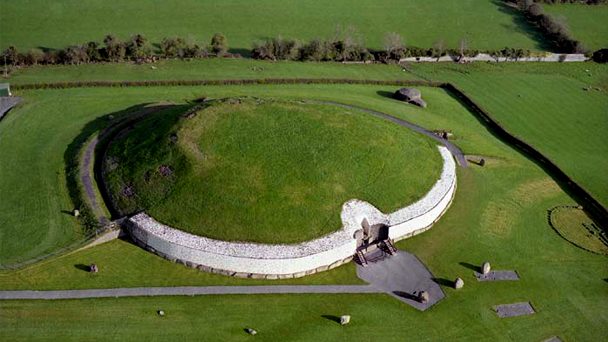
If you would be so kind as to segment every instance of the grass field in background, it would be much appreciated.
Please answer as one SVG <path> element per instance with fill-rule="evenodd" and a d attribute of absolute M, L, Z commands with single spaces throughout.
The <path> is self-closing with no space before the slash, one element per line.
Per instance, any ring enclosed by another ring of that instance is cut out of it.
<path fill-rule="evenodd" d="M 477 63 L 471 65 L 463 66 L 452 64 L 439 65 L 419 64 L 412 66 L 415 73 L 432 79 L 452 82 L 486 110 L 510 132 L 536 148 L 555 163 L 567 174 L 575 180 L 603 205 L 608 207 L 608 180 L 605 176 L 608 165 L 608 145 L 603 137 L 608 130 L 608 66 L 591 63 L 570 63 L 566 64 L 538 63 L 527 64 L 503 63 L 495 64 Z"/>
<path fill-rule="evenodd" d="M 310 63 L 283 61 L 272 62 L 247 59 L 214 59 L 198 59 L 189 61 L 173 60 L 163 60 L 153 64 L 118 63 L 92 64 L 73 66 L 66 65 L 29 67 L 13 71 L 7 81 L 14 84 L 71 81 L 114 81 L 137 80 L 199 80 L 281 78 L 335 78 L 388 80 L 405 79 L 411 79 L 415 76 L 403 72 L 399 66 L 378 64 L 346 64 L 330 62 Z"/>
<path fill-rule="evenodd" d="M 451 0 L 393 0 L 361 1 L 337 0 L 329 2 L 320 0 L 298 1 L 259 0 L 254 3 L 244 0 L 213 1 L 209 0 L 161 1 L 133 0 L 119 2 L 64 0 L 50 2 L 42 0 L 19 1 L 2 1 L 0 28 L 1 35 L 0 50 L 14 44 L 18 49 L 43 48 L 61 48 L 90 41 L 102 41 L 105 34 L 112 33 L 123 39 L 140 32 L 157 44 L 164 37 L 179 36 L 207 45 L 215 32 L 223 32 L 228 39 L 229 45 L 236 52 L 248 52 L 255 40 L 279 36 L 302 39 L 329 38 L 335 34 L 337 26 L 354 26 L 370 48 L 383 48 L 383 36 L 388 32 L 399 32 L 408 45 L 430 47 L 442 38 L 447 46 L 457 47 L 460 38 L 467 37 L 470 47 L 478 49 L 492 49 L 510 47 L 538 50 L 544 47 L 516 11 L 504 5 L 500 1 L 478 0 L 455 1 Z"/>
<path fill-rule="evenodd" d="M 398 247 L 414 253 L 425 263 L 437 278 L 448 280 L 463 277 L 466 286 L 459 292 L 445 286 L 446 299 L 430 310 L 422 313 L 386 295 L 285 295 L 170 297 L 49 301 L 0 301 L 0 337 L 11 339 L 31 339 L 40 335 L 50 339 L 86 339 L 101 335 L 130 340 L 162 336 L 232 340 L 249 338 L 242 329 L 249 327 L 257 328 L 261 340 L 291 339 L 304 340 L 367 340 L 372 337 L 400 341 L 404 339 L 450 340 L 454 339 L 541 340 L 556 335 L 565 340 L 597 340 L 608 333 L 606 278 L 608 271 L 606 257 L 587 252 L 562 239 L 547 223 L 547 208 L 574 203 L 539 167 L 496 139 L 469 113 L 441 89 L 420 88 L 430 107 L 422 110 L 379 95 L 392 88 L 364 85 L 185 87 L 106 89 L 79 89 L 23 92 L 27 98 L 60 97 L 88 103 L 94 97 L 107 107 L 124 107 L 128 103 L 107 103 L 109 98 L 131 103 L 161 96 L 167 99 L 204 93 L 211 96 L 261 95 L 289 98 L 297 97 L 333 99 L 387 112 L 429 128 L 451 128 L 455 141 L 466 153 L 485 155 L 487 160 L 485 167 L 474 166 L 458 170 L 458 189 L 453 204 L 442 219 L 428 232 L 398 243 Z M 122 241 L 115 241 L 17 271 L 0 272 L 0 289 L 46 289 L 192 285 L 265 284 L 269 281 L 244 280 L 206 274 L 169 262 Z M 517 282 L 480 283 L 476 281 L 470 265 L 479 265 L 488 259 L 495 269 L 516 269 L 522 279 Z M 286 283 L 354 283 L 354 267 L 350 264 L 328 272 Z M 529 300 L 537 311 L 536 315 L 500 320 L 492 310 L 493 305 Z M 340 316 L 344 314 L 352 315 L 351 325 L 342 327 L 322 315 Z M 76 266 L 98 263 L 101 273 L 91 275 Z M 161 319 L 155 312 L 162 308 L 167 315 Z M 116 327 L 108 333 L 107 325 Z"/>
<path fill-rule="evenodd" d="M 598 49 L 608 47 L 608 5 L 599 5 L 595 6 L 580 4 L 557 4 L 553 5 L 544 5 L 543 7 L 546 13 L 550 14 L 560 21 L 565 22 L 571 33 L 574 38 L 582 42 L 586 48 L 594 51 Z"/>

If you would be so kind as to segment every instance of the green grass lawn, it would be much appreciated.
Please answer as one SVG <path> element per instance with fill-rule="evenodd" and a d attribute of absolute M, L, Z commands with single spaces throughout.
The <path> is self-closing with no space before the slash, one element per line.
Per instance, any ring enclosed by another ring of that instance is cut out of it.
<path fill-rule="evenodd" d="M 236 340 L 250 338 L 242 329 L 252 327 L 259 331 L 256 340 L 368 340 L 372 337 L 390 341 L 415 340 L 453 340 L 540 341 L 555 335 L 566 341 L 596 341 L 608 334 L 607 289 L 608 265 L 606 257 L 587 252 L 562 239 L 547 223 L 547 209 L 557 205 L 575 204 L 540 168 L 495 138 L 469 113 L 441 89 L 420 88 L 430 107 L 423 109 L 408 106 L 378 94 L 391 88 L 362 85 L 287 86 L 130 88 L 126 89 L 76 89 L 56 91 L 29 91 L 22 94 L 29 100 L 60 96 L 73 104 L 98 98 L 97 109 L 121 106 L 154 97 L 167 99 L 204 94 L 211 96 L 265 95 L 275 97 L 333 99 L 391 113 L 431 129 L 449 127 L 454 133 L 455 141 L 466 153 L 488 156 L 486 166 L 458 170 L 458 189 L 452 206 L 437 224 L 426 233 L 400 242 L 397 246 L 416 254 L 438 278 L 451 280 L 462 277 L 466 287 L 458 291 L 444 287 L 447 298 L 429 311 L 422 313 L 386 295 L 284 295 L 134 298 L 56 301 L 0 301 L 0 338 L 4 340 L 85 340 L 103 337 L 127 340 L 182 338 L 189 339 Z M 261 284 L 269 281 L 242 280 L 201 273 L 169 262 L 122 241 L 115 241 L 15 271 L 0 273 L 0 289 L 42 289 L 190 285 Z M 468 264 L 479 265 L 488 259 L 495 269 L 515 269 L 522 278 L 517 282 L 480 283 L 476 281 Z M 354 268 L 349 264 L 325 273 L 286 283 L 354 283 Z M 493 305 L 530 300 L 537 311 L 536 315 L 500 320 L 492 310 Z M 344 328 L 322 315 L 352 315 L 352 323 Z M 75 264 L 100 264 L 100 273 L 93 275 L 78 269 Z M 167 315 L 161 319 L 155 312 L 164 309 Z"/>
<path fill-rule="evenodd" d="M 270 62 L 247 59 L 214 59 L 198 59 L 189 61 L 173 60 L 163 60 L 153 64 L 118 63 L 90 64 L 75 66 L 62 65 L 52 66 L 39 66 L 17 69 L 13 71 L 7 81 L 13 84 L 48 82 L 77 81 L 167 80 L 232 79 L 287 78 L 339 78 L 393 80 L 398 79 L 412 79 L 414 76 L 402 72 L 400 66 L 377 64 L 347 64 L 328 62 L 309 62 L 305 63 L 285 61 Z"/>
<path fill-rule="evenodd" d="M 494 64 L 478 63 L 469 66 L 420 64 L 413 66 L 414 73 L 437 80 L 443 80 L 452 82 L 464 91 L 486 110 L 510 132 L 533 146 L 554 162 L 605 206 L 608 206 L 608 180 L 605 176 L 608 165 L 608 145 L 603 137 L 608 130 L 608 66 L 593 63 L 547 64 L 520 64 L 508 63 Z M 583 90 L 591 86 L 592 90 Z"/>
<path fill-rule="evenodd" d="M 93 40 L 101 42 L 105 34 L 112 33 L 123 39 L 140 32 L 156 43 L 166 36 L 181 36 L 206 45 L 215 32 L 222 32 L 228 37 L 229 45 L 237 51 L 249 50 L 255 40 L 278 36 L 305 39 L 332 37 L 335 33 L 337 24 L 343 27 L 354 26 L 363 37 L 367 46 L 382 48 L 384 34 L 388 32 L 400 32 L 407 43 L 416 46 L 429 47 L 442 38 L 448 46 L 456 47 L 461 38 L 467 37 L 472 48 L 483 49 L 493 49 L 508 46 L 518 48 L 540 49 L 539 43 L 515 11 L 503 5 L 500 1 L 478 0 L 455 1 L 451 0 L 398 0 L 358 1 L 338 0 L 330 2 L 319 0 L 297 1 L 260 0 L 253 3 L 243 0 L 212 1 L 208 0 L 162 1 L 129 0 L 120 2 L 63 0 L 50 3 L 42 0 L 26 0 L 22 1 L 2 1 L 0 27 L 2 34 L 0 50 L 12 44 L 21 49 L 40 47 L 49 48 L 60 48 Z"/>
<path fill-rule="evenodd" d="M 192 118 L 182 118 L 183 112 L 160 112 L 147 118 L 110 146 L 108 159 L 117 160 L 117 165 L 106 173 L 111 195 L 123 216 L 144 210 L 163 223 L 192 233 L 222 240 L 270 243 L 292 243 L 306 241 L 339 229 L 342 225 L 340 214 L 344 203 L 353 198 L 367 201 L 387 213 L 417 201 L 433 186 L 441 174 L 442 163 L 435 141 L 402 127 L 360 111 L 350 111 L 338 106 L 273 100 L 234 99 L 211 104 Z M 135 194 L 125 194 L 124 188 L 130 188 Z"/>
<path fill-rule="evenodd" d="M 546 13 L 550 14 L 559 20 L 565 22 L 574 38 L 582 42 L 587 49 L 595 50 L 608 47 L 608 25 L 605 24 L 608 20 L 608 5 L 603 5 L 593 6 L 581 4 L 557 4 L 555 5 L 544 5 L 543 7 Z"/>

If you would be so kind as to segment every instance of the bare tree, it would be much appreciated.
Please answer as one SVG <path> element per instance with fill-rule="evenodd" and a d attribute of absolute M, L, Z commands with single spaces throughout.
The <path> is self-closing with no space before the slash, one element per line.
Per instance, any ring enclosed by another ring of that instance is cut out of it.
<path fill-rule="evenodd" d="M 403 41 L 403 39 L 401 35 L 395 32 L 390 32 L 385 34 L 384 39 L 384 48 L 387 53 L 390 53 L 397 50 L 403 50 L 405 49 L 405 45 Z"/>
<path fill-rule="evenodd" d="M 463 56 L 464 58 L 465 52 L 468 50 L 469 46 L 468 38 L 464 37 L 460 40 L 459 45 L 459 51 L 461 59 Z"/>
<path fill-rule="evenodd" d="M 433 47 L 435 51 L 435 57 L 436 57 L 438 61 L 440 57 L 444 55 L 445 51 L 445 43 L 443 39 L 439 39 L 433 46 Z"/>

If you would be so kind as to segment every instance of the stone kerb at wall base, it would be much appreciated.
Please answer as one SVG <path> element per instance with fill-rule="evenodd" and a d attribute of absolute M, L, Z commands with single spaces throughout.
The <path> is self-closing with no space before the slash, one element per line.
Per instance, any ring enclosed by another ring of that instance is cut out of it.
<path fill-rule="evenodd" d="M 447 147 L 437 146 L 444 162 L 441 176 L 428 193 L 416 203 L 390 214 L 384 214 L 367 202 L 356 200 L 350 200 L 344 204 L 341 215 L 343 226 L 340 230 L 320 238 L 293 245 L 280 244 L 276 245 L 220 241 L 190 234 L 165 225 L 144 213 L 137 214 L 125 221 L 125 227 L 135 242 L 144 248 L 169 260 L 205 271 L 232 276 L 263 279 L 279 279 L 299 277 L 334 268 L 351 260 L 357 249 L 357 241 L 354 236 L 356 231 L 362 229 L 363 219 L 372 225 L 380 223 L 389 227 L 389 239 L 398 240 L 409 237 L 427 230 L 437 221 L 450 205 L 454 195 L 456 186 L 456 165 Z"/>

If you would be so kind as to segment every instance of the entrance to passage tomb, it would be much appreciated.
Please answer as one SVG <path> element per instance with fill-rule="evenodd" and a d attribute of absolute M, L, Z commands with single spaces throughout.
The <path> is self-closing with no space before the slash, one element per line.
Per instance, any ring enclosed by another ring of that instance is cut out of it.
<path fill-rule="evenodd" d="M 380 242 L 388 239 L 389 235 L 389 227 L 384 224 L 376 224 L 370 225 L 367 219 L 363 219 L 361 224 L 362 228 L 362 236 L 360 241 L 358 241 L 358 247 L 376 244 Z"/>
<path fill-rule="evenodd" d="M 355 232 L 354 237 L 357 241 L 357 247 L 356 254 L 359 264 L 365 266 L 369 262 L 381 261 L 386 256 L 396 254 L 396 250 L 389 238 L 389 227 L 384 224 L 369 224 L 368 220 L 364 219 L 361 224 L 361 228 Z"/>

